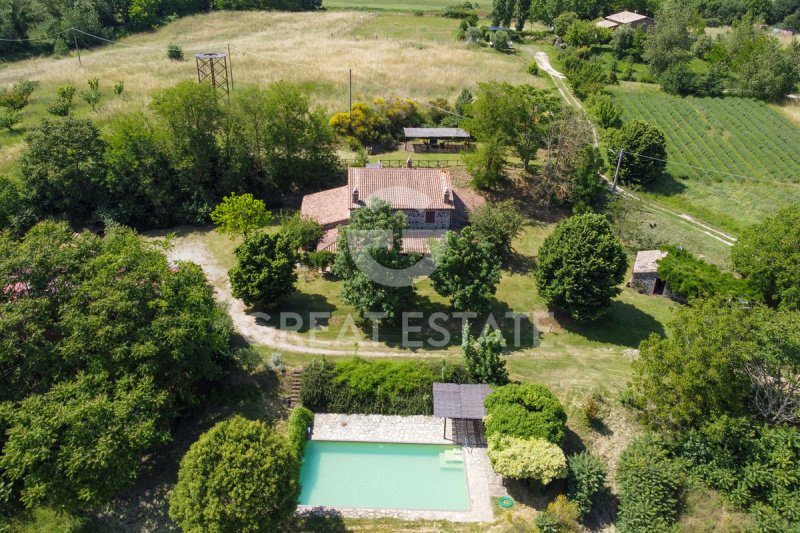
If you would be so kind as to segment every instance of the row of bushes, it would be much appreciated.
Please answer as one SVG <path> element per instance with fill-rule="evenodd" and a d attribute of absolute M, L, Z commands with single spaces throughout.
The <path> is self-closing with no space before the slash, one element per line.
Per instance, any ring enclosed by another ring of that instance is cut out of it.
<path fill-rule="evenodd" d="M 313 424 L 314 418 L 314 413 L 301 405 L 292 410 L 288 420 L 287 431 L 287 439 L 290 445 L 297 453 L 299 457 L 303 457 L 305 445 L 308 435 L 307 428 Z"/>
<path fill-rule="evenodd" d="M 323 358 L 314 361 L 305 367 L 302 378 L 300 395 L 302 404 L 312 410 L 318 412 L 400 415 L 429 415 L 433 413 L 432 394 L 432 383 L 437 382 L 468 383 L 472 381 L 468 373 L 462 366 L 445 361 L 411 361 L 369 360 L 356 357 L 334 363 Z"/>

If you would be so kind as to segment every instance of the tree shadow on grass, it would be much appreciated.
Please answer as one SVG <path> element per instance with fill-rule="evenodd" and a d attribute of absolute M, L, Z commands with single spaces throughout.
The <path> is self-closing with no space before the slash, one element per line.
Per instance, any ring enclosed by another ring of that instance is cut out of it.
<path fill-rule="evenodd" d="M 248 313 L 263 312 L 270 317 L 267 321 L 261 318 L 257 319 L 259 325 L 275 328 L 281 328 L 281 313 L 292 313 L 300 316 L 300 323 L 297 324 L 295 318 L 289 317 L 285 319 L 288 327 L 293 328 L 292 331 L 299 333 L 306 333 L 312 328 L 320 329 L 328 325 L 329 317 L 314 317 L 313 325 L 310 313 L 320 313 L 330 315 L 337 309 L 325 296 L 318 294 L 312 294 L 295 291 L 288 299 L 275 309 L 269 310 L 262 310 L 256 307 L 247 310 Z"/>
<path fill-rule="evenodd" d="M 526 275 L 531 275 L 535 272 L 537 264 L 536 258 L 534 256 L 526 255 L 514 251 L 511 255 L 505 262 L 505 266 L 508 271 L 513 274 Z"/>
<path fill-rule="evenodd" d="M 646 186 L 645 191 L 665 196 L 673 196 L 681 194 L 685 192 L 688 186 L 682 181 L 688 179 L 688 176 L 679 174 L 676 177 L 669 173 L 665 172 L 654 181 Z"/>
<path fill-rule="evenodd" d="M 598 342 L 620 345 L 636 349 L 642 341 L 646 339 L 653 333 L 665 335 L 664 326 L 651 315 L 644 312 L 631 304 L 617 300 L 613 302 L 609 311 L 597 320 L 587 323 L 578 323 L 562 313 L 557 313 L 556 318 L 561 326 L 568 331 Z"/>

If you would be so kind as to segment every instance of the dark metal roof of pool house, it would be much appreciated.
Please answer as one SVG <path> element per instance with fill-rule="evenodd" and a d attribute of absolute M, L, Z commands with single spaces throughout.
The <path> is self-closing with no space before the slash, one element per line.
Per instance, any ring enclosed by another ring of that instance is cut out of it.
<path fill-rule="evenodd" d="M 490 385 L 478 384 L 433 383 L 434 416 L 455 419 L 464 419 L 479 420 L 484 418 L 486 414 L 484 403 L 485 399 L 492 391 Z"/>
<path fill-rule="evenodd" d="M 414 139 L 471 139 L 471 134 L 460 128 L 403 128 L 405 138 Z"/>

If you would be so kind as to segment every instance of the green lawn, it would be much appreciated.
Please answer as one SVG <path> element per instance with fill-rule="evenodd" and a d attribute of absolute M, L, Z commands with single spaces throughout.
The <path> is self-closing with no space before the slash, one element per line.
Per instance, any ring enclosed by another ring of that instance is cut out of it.
<path fill-rule="evenodd" d="M 624 120 L 640 118 L 661 128 L 667 136 L 668 159 L 672 162 L 667 168 L 669 175 L 648 190 L 648 195 L 675 208 L 683 210 L 736 235 L 745 227 L 760 220 L 782 206 L 800 201 L 800 129 L 782 114 L 763 102 L 741 98 L 704 98 L 672 96 L 655 89 L 608 88 L 624 109 Z M 686 165 L 715 171 L 697 170 Z"/>
<path fill-rule="evenodd" d="M 533 272 L 536 251 L 554 226 L 531 221 L 514 243 L 515 257 L 510 268 L 504 270 L 492 310 L 504 331 L 509 345 L 508 365 L 513 377 L 524 381 L 535 380 L 563 390 L 579 385 L 621 388 L 629 377 L 630 361 L 639 343 L 652 333 L 663 333 L 676 305 L 666 299 L 642 295 L 625 288 L 606 316 L 594 323 L 579 324 L 559 314 L 552 318 L 537 292 Z M 444 347 L 435 347 L 425 344 L 421 347 L 404 348 L 401 326 L 381 326 L 377 344 L 371 343 L 372 328 L 361 328 L 348 321 L 357 314 L 351 307 L 343 303 L 339 296 L 340 280 L 301 270 L 295 293 L 278 309 L 270 313 L 274 318 L 267 325 L 278 326 L 277 311 L 291 311 L 307 318 L 311 312 L 330 313 L 330 320 L 320 320 L 321 329 L 309 328 L 307 319 L 299 332 L 303 341 L 314 347 L 335 348 L 347 355 L 369 351 L 391 351 L 402 357 L 443 357 L 455 359 L 460 358 L 461 320 L 455 319 L 439 322 L 450 332 L 450 344 Z M 449 302 L 434 292 L 428 279 L 421 279 L 416 282 L 417 308 L 426 318 L 412 320 L 409 325 L 422 327 L 422 332 L 407 334 L 410 341 L 425 341 L 431 334 L 436 340 L 443 337 L 428 327 L 427 318 L 434 312 L 449 313 Z M 191 238 L 201 240 L 220 264 L 228 269 L 233 265 L 232 251 L 235 243 L 209 230 L 191 232 Z M 513 319 L 504 319 L 506 312 L 524 313 L 527 317 L 521 321 L 520 346 L 513 346 Z M 299 364 L 315 356 L 281 352 L 288 364 Z M 481 319 L 474 321 L 476 335 L 485 321 Z M 262 346 L 265 355 L 275 350 Z"/>

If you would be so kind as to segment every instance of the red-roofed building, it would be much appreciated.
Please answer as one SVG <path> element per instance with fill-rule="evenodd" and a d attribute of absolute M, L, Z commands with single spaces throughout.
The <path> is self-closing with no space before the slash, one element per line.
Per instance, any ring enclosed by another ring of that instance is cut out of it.
<path fill-rule="evenodd" d="M 351 211 L 368 205 L 374 199 L 380 199 L 389 203 L 392 208 L 406 213 L 410 230 L 424 230 L 432 233 L 424 238 L 410 238 L 408 246 L 404 243 L 404 251 L 429 251 L 428 241 L 432 238 L 437 239 L 453 226 L 457 218 L 457 204 L 464 208 L 463 202 L 459 202 L 453 189 L 449 172 L 445 169 L 419 168 L 348 168 L 348 185 L 304 196 L 301 207 L 301 213 L 320 222 L 326 231 L 316 249 L 335 251 L 335 243 L 338 233 L 336 229 L 339 225 L 349 223 Z"/>

